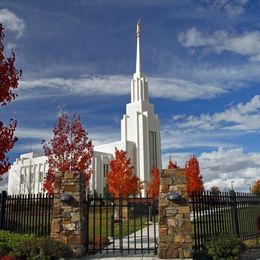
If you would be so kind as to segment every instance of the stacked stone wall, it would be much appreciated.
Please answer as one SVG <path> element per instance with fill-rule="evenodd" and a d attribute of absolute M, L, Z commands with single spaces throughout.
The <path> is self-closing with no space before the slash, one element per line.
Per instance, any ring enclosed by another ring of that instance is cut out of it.
<path fill-rule="evenodd" d="M 159 239 L 158 254 L 159 258 L 167 259 L 176 258 L 190 258 L 192 253 L 192 243 L 190 215 L 190 211 L 187 191 L 186 178 L 184 173 L 184 169 L 173 169 L 169 170 L 163 170 L 160 181 L 159 213 Z M 175 202 L 168 200 L 168 196 L 171 192 L 175 192 L 180 193 L 181 199 Z"/>
<path fill-rule="evenodd" d="M 54 189 L 54 198 L 53 215 L 51 229 L 51 237 L 56 240 L 60 241 L 66 244 L 71 247 L 73 251 L 75 256 L 83 256 L 86 252 L 85 242 L 86 238 L 86 228 L 85 213 L 86 215 L 85 206 L 86 197 L 85 188 L 85 176 L 79 172 L 73 172 L 57 173 L 55 178 Z M 61 195 L 66 194 L 71 196 L 72 200 L 67 202 L 61 202 Z"/>

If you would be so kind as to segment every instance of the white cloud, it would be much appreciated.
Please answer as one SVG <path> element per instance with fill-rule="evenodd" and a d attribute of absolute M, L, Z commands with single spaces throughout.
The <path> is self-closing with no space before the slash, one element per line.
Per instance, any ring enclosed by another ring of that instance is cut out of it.
<path fill-rule="evenodd" d="M 172 116 L 172 120 L 175 121 L 177 121 L 181 119 L 185 118 L 185 114 L 179 114 Z"/>
<path fill-rule="evenodd" d="M 227 133 L 215 133 L 212 136 L 212 132 L 208 132 L 194 131 L 194 129 L 180 129 L 175 125 L 173 124 L 168 126 L 161 126 L 161 137 L 162 151 L 166 151 L 169 149 L 180 149 L 191 150 L 191 148 L 201 148 L 205 147 L 209 148 L 228 147 L 234 147 L 235 145 L 225 140 L 226 137 L 228 136 Z M 233 132 L 231 136 L 236 136 Z"/>
<path fill-rule="evenodd" d="M 5 174 L 1 176 L 2 179 L 0 181 L 0 192 L 3 191 L 7 191 L 8 183 L 8 173 Z"/>
<path fill-rule="evenodd" d="M 99 76 L 75 79 L 53 78 L 22 80 L 20 82 L 20 90 L 33 89 L 44 87 L 58 91 L 57 95 L 64 95 L 64 91 L 84 95 L 113 95 L 117 96 L 124 95 L 129 95 L 130 91 L 130 81 L 129 76 L 120 75 L 112 76 L 106 75 L 108 76 Z M 200 84 L 190 81 L 178 79 L 172 79 L 154 78 L 152 77 L 148 79 L 149 81 L 149 88 L 150 96 L 164 98 L 170 98 L 176 100 L 208 99 L 211 99 L 229 91 L 224 88 L 219 87 L 212 84 Z M 34 98 L 36 94 L 28 94 L 28 90 L 25 94 L 27 99 Z M 22 94 L 20 98 L 24 98 Z M 41 95 L 37 96 L 41 98 Z"/>
<path fill-rule="evenodd" d="M 24 153 L 30 152 L 32 151 L 37 153 L 35 154 L 42 155 L 43 155 L 43 144 L 42 146 L 41 141 L 36 142 L 34 141 L 30 142 L 26 142 L 21 144 L 15 144 L 15 148 L 14 146 L 15 151 L 21 153 L 21 154 Z"/>
<path fill-rule="evenodd" d="M 185 32 L 181 32 L 178 37 L 179 42 L 181 42 L 184 47 L 191 48 L 206 47 L 217 52 L 229 51 L 235 53 L 246 56 L 249 56 L 250 61 L 258 61 L 260 53 L 260 31 L 245 32 L 241 34 L 236 34 L 228 33 L 227 31 L 223 30 L 214 31 L 212 34 L 204 34 L 194 27 L 192 27 Z"/>
<path fill-rule="evenodd" d="M 221 11 L 223 10 L 227 12 L 230 16 L 235 16 L 239 15 L 244 14 L 245 10 L 244 9 L 244 5 L 250 0 L 235 0 L 237 1 L 229 0 L 215 0 L 212 4 L 210 9 L 213 9 Z"/>
<path fill-rule="evenodd" d="M 233 185 L 236 191 L 248 191 L 248 184 L 252 184 L 255 180 L 259 179 L 260 173 L 260 153 L 247 153 L 241 148 L 219 148 L 211 152 L 205 152 L 201 154 L 198 158 L 200 164 L 200 168 L 203 178 L 205 189 L 209 190 L 214 185 L 219 187 L 222 191 L 226 190 L 227 192 L 231 187 L 231 181 L 235 181 Z M 190 154 L 186 152 L 184 153 L 171 153 L 167 152 L 162 154 L 162 158 L 163 168 L 167 168 L 168 161 L 170 156 L 174 159 L 180 167 L 184 167 L 186 162 L 190 158 Z"/>
<path fill-rule="evenodd" d="M 198 158 L 200 165 L 201 172 L 203 175 L 204 182 L 207 189 L 214 185 L 219 186 L 223 191 L 224 188 L 229 189 L 231 184 L 231 181 L 235 181 L 234 186 L 235 190 L 248 190 L 247 184 L 250 184 L 257 179 L 259 179 L 260 173 L 260 153 L 245 153 L 242 148 L 228 149 L 224 149 L 220 148 L 217 150 L 212 152 L 206 153 L 202 153 Z"/>
<path fill-rule="evenodd" d="M 172 153 L 163 153 L 162 156 L 162 165 L 163 169 L 166 169 L 168 165 L 169 160 L 170 156 L 172 160 L 173 161 L 177 162 L 177 165 L 182 168 L 185 166 L 186 161 L 190 158 L 190 154 L 188 153 L 179 153 L 176 152 Z"/>
<path fill-rule="evenodd" d="M 153 78 L 149 79 L 150 84 L 149 86 L 151 95 L 155 97 L 170 98 L 176 100 L 180 100 L 185 101 L 195 99 L 210 99 L 216 97 L 220 95 L 229 92 L 224 88 L 220 87 L 213 84 L 198 84 L 194 82 L 186 80 L 178 79 L 173 79 Z"/>
<path fill-rule="evenodd" d="M 18 126 L 15 132 L 15 134 L 20 140 L 31 139 L 29 143 L 27 140 L 27 143 L 17 144 L 15 146 L 15 150 L 20 151 L 27 151 L 31 149 L 35 151 L 42 151 L 42 146 L 41 141 L 44 140 L 48 141 L 49 140 L 53 137 L 53 130 L 51 129 L 29 128 L 25 128 L 21 127 Z M 89 138 L 92 140 L 94 145 L 99 145 L 108 143 L 116 141 L 120 139 L 120 132 L 118 129 L 114 129 L 111 127 L 105 127 L 104 126 L 100 127 L 88 128 L 87 130 Z M 39 140 L 34 140 L 37 139 Z"/>
<path fill-rule="evenodd" d="M 245 103 L 240 103 L 222 112 L 216 113 L 212 115 L 208 114 L 202 114 L 198 117 L 194 116 L 190 116 L 183 122 L 177 124 L 178 128 L 185 129 L 195 129 L 212 130 L 216 129 L 233 130 L 258 131 L 260 130 L 260 96 L 256 94 L 249 102 Z"/>
<path fill-rule="evenodd" d="M 39 139 L 43 139 L 47 140 L 51 138 L 52 136 L 52 130 L 50 129 L 31 128 L 26 128 L 20 127 L 18 126 L 15 132 L 15 135 L 19 138 L 24 138 Z"/>
<path fill-rule="evenodd" d="M 16 48 L 17 45 L 16 44 L 12 42 L 8 42 L 6 46 L 7 50 L 11 51 Z"/>
<path fill-rule="evenodd" d="M 130 81 L 128 77 L 124 76 L 102 76 L 98 77 L 92 77 L 75 79 L 55 78 L 35 79 L 24 81 L 20 81 L 20 87 L 26 89 L 41 87 L 45 87 L 62 91 L 67 91 L 72 92 L 77 94 L 90 95 L 106 94 L 107 95 L 124 95 L 129 93 L 129 87 Z"/>
<path fill-rule="evenodd" d="M 15 13 L 12 12 L 7 9 L 0 9 L 0 22 L 7 31 L 13 32 L 16 34 L 17 38 L 21 37 L 23 35 L 25 28 L 25 24 L 23 19 L 18 17 Z"/>
<path fill-rule="evenodd" d="M 106 127 L 102 126 L 102 127 L 89 128 L 88 130 L 89 136 L 92 140 L 94 145 L 94 147 L 100 145 L 111 143 L 120 140 L 120 133 L 119 129 L 115 129 L 111 127 Z"/>

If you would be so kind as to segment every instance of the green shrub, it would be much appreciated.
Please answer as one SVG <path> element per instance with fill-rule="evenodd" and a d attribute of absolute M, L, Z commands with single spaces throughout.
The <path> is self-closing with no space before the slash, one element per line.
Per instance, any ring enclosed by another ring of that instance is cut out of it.
<path fill-rule="evenodd" d="M 14 251 L 18 246 L 21 242 L 29 240 L 33 238 L 33 237 L 26 234 L 22 235 L 13 233 L 11 233 L 8 231 L 6 231 L 0 230 L 0 254 L 1 256 L 6 255 L 10 252 Z"/>
<path fill-rule="evenodd" d="M 65 258 L 72 257 L 72 251 L 68 246 L 61 242 L 53 240 L 49 238 L 34 238 L 33 240 L 29 241 L 28 240 L 21 243 L 16 249 L 13 253 L 13 255 L 18 256 L 26 257 L 30 259 L 47 259 L 45 260 L 54 259 Z"/>
<path fill-rule="evenodd" d="M 71 249 L 66 245 L 61 242 L 53 240 L 49 238 L 39 238 L 34 236 L 26 235 L 28 234 L 23 235 L 0 230 L 0 256 L 7 256 L 5 255 L 21 257 L 28 259 L 55 259 L 71 257 L 72 253 Z"/>
<path fill-rule="evenodd" d="M 212 260 L 212 257 L 208 255 L 207 251 L 205 250 L 201 250 L 203 251 L 198 251 L 193 253 L 193 259 L 196 260 Z"/>
<path fill-rule="evenodd" d="M 214 260 L 227 259 L 225 260 L 232 259 L 238 259 L 238 256 L 245 250 L 245 246 L 242 241 L 235 237 L 231 236 L 223 235 L 221 235 L 216 237 L 212 237 L 205 245 L 205 247 L 209 256 L 211 256 Z"/>

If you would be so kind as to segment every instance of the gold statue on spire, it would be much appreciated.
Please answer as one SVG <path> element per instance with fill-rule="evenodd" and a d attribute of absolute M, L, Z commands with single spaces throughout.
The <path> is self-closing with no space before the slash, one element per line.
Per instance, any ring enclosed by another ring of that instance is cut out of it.
<path fill-rule="evenodd" d="M 141 30 L 140 25 L 140 20 L 142 19 L 139 19 L 136 26 L 136 33 L 138 38 L 140 35 Z"/>

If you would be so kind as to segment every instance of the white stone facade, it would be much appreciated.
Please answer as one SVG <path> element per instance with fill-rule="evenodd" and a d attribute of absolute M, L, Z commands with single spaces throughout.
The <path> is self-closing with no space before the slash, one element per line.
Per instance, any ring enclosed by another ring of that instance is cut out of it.
<path fill-rule="evenodd" d="M 31 194 L 43 192 L 42 189 L 42 184 L 47 171 L 48 171 L 48 164 L 45 156 L 39 156 L 32 152 L 30 153 L 22 154 L 19 159 L 18 157 L 9 170 L 8 187 L 8 194 Z"/>
<path fill-rule="evenodd" d="M 153 104 L 149 103 L 148 82 L 141 70 L 140 32 L 140 26 L 138 22 L 137 29 L 137 41 L 136 64 L 136 71 L 131 82 L 131 103 L 126 105 L 126 113 L 121 121 L 121 141 L 94 147 L 94 153 L 92 165 L 93 167 L 93 174 L 90 183 L 90 189 L 97 192 L 99 194 L 103 194 L 106 183 L 106 179 L 105 175 L 109 168 L 109 163 L 114 157 L 115 148 L 126 151 L 131 161 L 134 168 L 134 172 L 145 184 L 142 194 L 145 195 L 146 183 L 150 180 L 151 174 L 151 170 L 155 165 L 160 171 L 162 167 L 161 160 L 160 122 L 157 115 L 155 115 Z M 8 194 L 33 193 L 37 193 L 42 192 L 42 182 L 48 169 L 47 158 L 44 156 L 38 156 L 34 153 L 21 154 L 20 159 L 16 159 L 9 172 Z"/>

